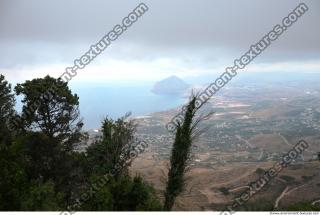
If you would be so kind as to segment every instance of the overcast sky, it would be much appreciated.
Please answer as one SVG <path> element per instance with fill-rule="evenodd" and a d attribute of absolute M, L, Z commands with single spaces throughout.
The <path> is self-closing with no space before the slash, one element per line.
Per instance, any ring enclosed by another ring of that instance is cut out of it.
<path fill-rule="evenodd" d="M 288 0 L 271 0 L 258 1 L 252 0 L 240 1 L 222 0 L 218 1 L 208 0 L 167 0 L 155 1 L 147 0 L 143 2 L 149 7 L 149 11 L 145 14 L 115 41 L 99 56 L 90 64 L 80 71 L 74 81 L 117 81 L 121 80 L 140 81 L 158 80 L 174 74 L 183 78 L 194 76 L 222 73 L 224 68 L 232 65 L 233 61 L 247 51 L 251 45 L 257 42 L 296 7 L 302 1 Z M 53 1 L 45 0 L 0 0 L 0 48 L 1 52 L 0 65 L 0 73 L 4 74 L 11 82 L 18 82 L 27 79 L 45 76 L 47 74 L 57 77 L 62 74 L 65 68 L 73 64 L 74 59 L 78 58 L 88 50 L 91 45 L 96 43 L 117 24 L 141 2 L 133 0 L 122 1 L 90 0 L 57 0 Z M 304 1 L 310 9 L 250 65 L 242 72 L 262 71 L 266 72 L 270 71 L 289 72 L 295 71 L 320 72 L 320 30 L 319 26 L 320 16 L 320 0 Z"/>

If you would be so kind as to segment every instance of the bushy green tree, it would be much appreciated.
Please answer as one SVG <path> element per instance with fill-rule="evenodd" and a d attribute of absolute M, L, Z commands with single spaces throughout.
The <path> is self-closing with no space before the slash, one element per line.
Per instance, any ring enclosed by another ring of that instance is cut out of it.
<path fill-rule="evenodd" d="M 91 169 L 94 173 L 99 174 L 104 174 L 116 168 L 115 174 L 115 178 L 122 175 L 127 175 L 129 166 L 131 161 L 130 151 L 134 149 L 135 144 L 134 139 L 134 135 L 136 126 L 132 120 L 126 120 L 126 117 L 123 117 L 115 121 L 107 118 L 103 120 L 102 126 L 102 130 L 103 136 L 102 141 L 99 141 L 88 147 L 87 152 L 88 161 Z"/>
<path fill-rule="evenodd" d="M 21 163 L 20 155 L 22 149 L 15 144 L 11 144 L 4 149 L 0 150 L 0 211 L 14 211 L 21 210 L 21 198 L 22 194 L 26 193 L 28 189 L 28 179 L 24 167 Z"/>
<path fill-rule="evenodd" d="M 98 189 L 95 194 L 88 201 L 84 203 L 82 209 L 86 210 L 127 211 L 155 211 L 162 210 L 162 206 L 156 195 L 154 189 L 143 181 L 141 177 L 136 177 L 132 178 L 128 173 L 128 167 L 133 159 L 131 151 L 135 149 L 136 144 L 134 136 L 136 126 L 133 121 L 128 120 L 124 117 L 114 121 L 107 118 L 103 121 L 102 127 L 103 139 L 95 143 L 88 148 L 87 153 L 88 167 L 91 171 L 89 185 L 96 184 L 107 173 L 113 173 L 106 184 Z"/>
<path fill-rule="evenodd" d="M 63 201 L 63 194 L 61 193 L 56 193 L 54 188 L 54 184 L 52 181 L 48 181 L 44 183 L 36 181 L 34 181 L 34 182 L 30 184 L 28 191 L 24 194 L 22 195 L 21 204 L 21 210 L 28 211 L 54 211 L 63 209 L 59 206 Z"/>
<path fill-rule="evenodd" d="M 142 178 L 137 176 L 133 178 L 126 176 L 116 179 L 112 178 L 107 185 L 98 190 L 95 195 L 90 198 L 82 207 L 82 210 L 86 210 L 93 211 L 91 210 L 108 211 L 162 211 L 162 206 L 154 190 L 151 186 L 144 182 Z M 94 178 L 97 180 L 100 178 Z"/>
<path fill-rule="evenodd" d="M 4 76 L 0 74 L 0 144 L 8 144 L 11 140 L 11 134 L 13 132 L 9 129 L 11 129 L 8 125 L 12 119 L 12 118 L 15 113 L 14 109 L 15 101 L 14 95 L 12 93 L 11 89 L 11 85 L 6 81 Z"/>
<path fill-rule="evenodd" d="M 54 141 L 44 134 L 37 132 L 29 132 L 16 138 L 16 145 L 20 145 L 21 150 L 19 159 L 21 159 L 27 174 L 30 181 L 33 180 L 40 180 L 40 179 L 45 181 L 53 177 L 54 177 L 53 169 L 56 163 L 56 159 L 59 155 L 60 151 L 59 149 L 58 142 Z"/>
<path fill-rule="evenodd" d="M 11 85 L 6 81 L 4 76 L 0 74 L 0 210 L 13 210 L 20 207 L 20 195 L 24 192 L 23 188 L 25 184 L 26 177 L 25 172 L 18 161 L 17 161 L 19 150 L 15 150 L 12 143 L 13 139 L 13 135 L 15 131 L 9 127 L 12 117 L 15 113 L 14 108 L 15 101 L 14 96 L 11 92 Z"/>
<path fill-rule="evenodd" d="M 23 95 L 22 104 L 23 102 L 22 113 L 20 117 L 22 121 L 21 125 L 24 131 L 19 137 L 18 140 L 24 148 L 23 156 L 25 169 L 27 173 L 29 181 L 38 180 L 42 180 L 44 184 L 49 180 L 53 180 L 55 192 L 64 192 L 64 200 L 66 205 L 70 202 L 74 193 L 77 193 L 77 186 L 81 187 L 84 182 L 84 166 L 78 164 L 83 164 L 84 155 L 74 151 L 75 147 L 82 139 L 81 129 L 83 125 L 80 118 L 79 103 L 79 97 L 71 92 L 67 84 L 61 80 L 46 76 L 47 77 L 30 80 L 22 84 L 18 84 L 15 88 L 16 95 Z"/>
<path fill-rule="evenodd" d="M 116 182 L 112 188 L 112 192 L 114 197 L 114 210 L 117 211 L 158 211 L 162 210 L 162 207 L 157 197 L 156 197 L 154 189 L 149 185 L 144 182 L 141 177 L 137 177 L 132 178 L 126 177 L 122 178 L 119 182 Z"/>
<path fill-rule="evenodd" d="M 126 120 L 127 116 L 114 121 L 110 119 L 104 119 L 102 127 L 103 139 L 90 146 L 86 152 L 77 152 L 74 146 L 80 141 L 83 136 L 81 132 L 82 123 L 79 117 L 79 99 L 77 95 L 72 93 L 67 84 L 58 79 L 47 76 L 41 79 L 35 79 L 16 86 L 15 91 L 17 95 L 23 95 L 23 109 L 18 118 L 12 119 L 16 114 L 14 110 L 14 96 L 11 92 L 11 87 L 1 74 L 0 79 L 0 194 L 0 210 L 16 211 L 25 210 L 37 211 L 52 210 L 63 210 L 73 203 L 75 199 L 90 188 L 92 184 L 97 182 L 107 173 L 111 172 L 116 173 L 110 175 L 108 183 L 98 189 L 93 196 L 81 205 L 82 210 L 107 210 L 111 211 L 158 210 L 162 208 L 153 188 L 143 181 L 141 177 L 132 178 L 129 174 L 128 168 L 134 158 L 131 153 L 135 147 L 134 134 L 136 126 L 133 121 Z M 51 89 L 49 94 L 47 89 Z"/>
<path fill-rule="evenodd" d="M 16 95 L 22 95 L 23 97 L 22 101 L 23 105 L 21 118 L 25 121 L 22 124 L 26 130 L 40 130 L 49 137 L 57 139 L 64 142 L 68 149 L 72 150 L 70 141 L 76 142 L 79 137 L 79 132 L 83 124 L 80 119 L 79 104 L 79 97 L 75 94 L 72 93 L 67 84 L 61 80 L 47 76 L 44 78 L 40 78 L 27 81 L 22 84 L 18 84 L 15 88 Z M 53 88 L 51 86 L 56 86 L 54 91 L 51 91 L 48 95 L 48 90 Z"/>

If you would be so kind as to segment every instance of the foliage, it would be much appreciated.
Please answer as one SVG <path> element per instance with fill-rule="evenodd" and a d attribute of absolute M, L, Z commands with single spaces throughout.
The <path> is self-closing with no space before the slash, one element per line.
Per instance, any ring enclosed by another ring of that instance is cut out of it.
<path fill-rule="evenodd" d="M 266 171 L 265 170 L 261 168 L 257 168 L 255 172 L 259 175 L 262 175 L 266 173 Z"/>
<path fill-rule="evenodd" d="M 281 175 L 280 178 L 288 182 L 289 183 L 291 183 L 295 181 L 295 178 L 291 176 L 285 175 Z"/>
<path fill-rule="evenodd" d="M 110 177 L 110 181 L 99 189 L 87 201 L 82 204 L 80 209 L 96 211 L 102 210 L 115 211 L 130 211 L 139 210 L 143 211 L 162 210 L 162 206 L 157 197 L 154 189 L 139 176 L 132 178 L 127 171 L 132 160 L 131 151 L 135 148 L 134 135 L 136 126 L 133 121 L 126 120 L 127 116 L 114 121 L 107 118 L 102 123 L 103 139 L 91 145 L 85 153 L 76 151 L 75 146 L 84 136 L 80 131 L 82 123 L 79 117 L 79 99 L 77 95 L 72 93 L 65 82 L 48 76 L 42 79 L 36 79 L 17 85 L 15 89 L 16 95 L 24 95 L 22 113 L 19 117 L 20 121 L 19 132 L 9 130 L 8 124 L 16 114 L 14 110 L 15 101 L 10 86 L 1 74 L 0 79 L 0 194 L 0 211 L 41 211 L 64 210 L 77 199 L 102 177 L 112 169 L 118 169 L 117 174 Z M 51 89 L 50 94 L 45 93 L 51 86 L 60 86 Z"/>
<path fill-rule="evenodd" d="M 7 121 L 7 119 L 11 117 L 14 111 L 13 109 L 15 102 L 14 96 L 11 92 L 11 85 L 6 81 L 4 76 L 0 74 L 0 122 L 2 123 Z"/>
<path fill-rule="evenodd" d="M 123 117 L 115 121 L 111 119 L 105 118 L 102 124 L 102 129 L 103 137 L 102 141 L 97 142 L 90 146 L 87 150 L 87 154 L 88 162 L 92 171 L 97 174 L 103 174 L 112 170 L 113 169 L 117 169 L 116 174 L 117 177 L 121 175 L 127 175 L 128 171 L 128 167 L 130 164 L 130 152 L 134 147 L 134 134 L 136 127 L 133 121 L 125 121 L 126 117 Z"/>
<path fill-rule="evenodd" d="M 12 142 L 12 136 L 13 132 L 8 128 L 8 121 L 10 121 L 14 113 L 14 107 L 15 101 L 14 96 L 11 92 L 11 86 L 5 79 L 3 75 L 0 75 L 0 210 L 9 210 L 14 209 L 20 207 L 19 202 L 20 195 L 23 191 L 23 189 L 19 189 L 19 187 L 23 186 L 25 182 L 25 174 L 24 170 L 17 161 L 17 153 L 12 152 L 11 148 Z"/>
<path fill-rule="evenodd" d="M 168 175 L 168 180 L 166 185 L 166 189 L 164 195 L 165 196 L 164 209 L 168 211 L 172 209 L 174 202 L 176 198 L 183 190 L 185 186 L 185 172 L 187 171 L 188 163 L 191 157 L 191 149 L 192 143 L 194 138 L 198 136 L 201 132 L 197 131 L 196 127 L 199 122 L 208 117 L 211 113 L 203 117 L 200 117 L 196 120 L 194 120 L 195 114 L 204 103 L 200 107 L 196 107 L 197 97 L 193 94 L 187 106 L 182 123 L 177 123 L 176 128 L 175 139 L 173 145 L 170 158 L 170 165 Z"/>
<path fill-rule="evenodd" d="M 286 208 L 285 210 L 288 211 L 320 211 L 320 207 L 316 206 L 313 206 L 311 203 L 307 202 L 303 202 L 301 203 L 297 203 Z"/>
<path fill-rule="evenodd" d="M 0 211 L 5 210 L 20 210 L 20 199 L 22 194 L 25 193 L 28 188 L 27 178 L 25 170 L 19 161 L 19 157 L 20 149 L 15 149 L 11 145 L 7 147 L 0 150 Z"/>
<path fill-rule="evenodd" d="M 237 210 L 240 211 L 273 211 L 273 203 L 270 201 L 266 199 L 257 199 L 259 200 L 245 202 L 247 203 L 243 205 Z"/>
<path fill-rule="evenodd" d="M 8 127 L 8 121 L 9 123 L 12 119 L 12 118 L 15 113 L 14 109 L 15 101 L 14 96 L 11 92 L 11 85 L 6 81 L 4 76 L 0 74 L 0 144 L 6 144 L 10 142 L 11 136 L 11 132 Z"/>
<path fill-rule="evenodd" d="M 63 208 L 59 207 L 59 206 L 63 200 L 63 194 L 61 193 L 56 193 L 54 189 L 54 183 L 51 181 L 47 181 L 46 183 L 36 182 L 31 183 L 31 185 L 27 193 L 23 195 L 23 197 L 21 201 L 21 210 L 38 211 L 60 210 Z"/>
<path fill-rule="evenodd" d="M 157 198 L 154 190 L 151 186 L 143 182 L 142 178 L 137 176 L 133 178 L 127 176 L 117 180 L 112 180 L 105 186 L 101 189 L 87 202 L 83 205 L 82 210 L 87 210 L 116 211 L 161 211 L 162 209 L 161 204 Z"/>
<path fill-rule="evenodd" d="M 302 179 L 307 182 L 308 181 L 312 180 L 314 177 L 314 175 L 310 175 L 312 176 L 302 176 Z"/>
<path fill-rule="evenodd" d="M 22 112 L 22 116 L 24 129 L 33 129 L 40 130 L 49 137 L 53 138 L 53 137 L 70 144 L 68 141 L 74 140 L 82 126 L 82 122 L 79 118 L 79 99 L 77 95 L 72 93 L 67 84 L 59 79 L 55 79 L 47 75 L 45 78 L 34 79 L 18 85 L 14 88 L 17 95 L 22 95 L 23 97 L 22 101 L 23 105 Z M 54 86 L 58 86 L 60 87 L 51 88 Z"/>
<path fill-rule="evenodd" d="M 229 195 L 230 193 L 229 194 L 229 189 L 225 187 L 221 187 L 220 189 L 219 187 L 219 191 L 225 195 Z"/>

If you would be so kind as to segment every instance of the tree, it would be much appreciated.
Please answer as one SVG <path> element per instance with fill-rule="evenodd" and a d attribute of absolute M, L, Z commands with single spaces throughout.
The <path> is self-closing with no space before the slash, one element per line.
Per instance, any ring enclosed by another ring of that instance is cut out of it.
<path fill-rule="evenodd" d="M 54 189 L 54 183 L 51 181 L 49 181 L 44 183 L 40 182 L 33 182 L 30 186 L 27 193 L 23 194 L 21 200 L 21 210 L 36 211 L 55 211 L 63 209 L 59 206 L 63 200 L 63 194 L 61 193 L 56 193 Z"/>
<path fill-rule="evenodd" d="M 8 127 L 8 123 L 10 123 L 10 121 L 15 112 L 14 110 L 15 100 L 14 96 L 11 92 L 11 85 L 6 81 L 4 76 L 0 74 L 0 144 L 4 142 L 8 142 L 10 138 L 10 133 L 11 133 Z"/>
<path fill-rule="evenodd" d="M 144 182 L 142 178 L 138 176 L 132 178 L 129 176 L 125 176 L 115 180 L 113 177 L 109 182 L 109 183 L 102 187 L 86 202 L 82 206 L 81 210 L 92 211 L 132 211 L 162 211 L 162 206 L 159 200 L 156 195 L 155 191 L 153 187 Z M 99 177 L 94 177 L 96 178 L 92 181 L 94 184 L 94 180 L 99 180 Z"/>
<path fill-rule="evenodd" d="M 116 182 L 111 190 L 112 190 L 114 201 L 113 210 L 120 211 L 161 211 L 162 207 L 157 197 L 156 197 L 154 189 L 149 185 L 144 182 L 141 177 L 137 176 L 132 179 L 130 177 L 126 177 L 122 178 L 119 182 Z"/>
<path fill-rule="evenodd" d="M 168 178 L 166 188 L 164 195 L 165 196 L 164 209 L 168 211 L 172 209 L 175 200 L 178 195 L 183 191 L 185 184 L 185 172 L 186 172 L 191 153 L 191 148 L 194 137 L 197 137 L 201 132 L 196 132 L 196 127 L 199 122 L 205 119 L 213 113 L 209 113 L 208 115 L 199 117 L 196 121 L 194 118 L 196 113 L 204 103 L 200 107 L 196 107 L 197 97 L 193 95 L 190 101 L 187 106 L 184 118 L 182 123 L 176 126 L 176 132 L 170 159 L 170 165 L 168 174 Z"/>
<path fill-rule="evenodd" d="M 134 122 L 130 120 L 126 120 L 128 115 L 115 121 L 111 119 L 105 118 L 102 124 L 103 139 L 93 144 L 87 149 L 88 161 L 91 167 L 90 169 L 97 174 L 104 174 L 112 170 L 112 169 L 116 169 L 115 173 L 116 173 L 115 177 L 127 175 L 129 166 L 132 160 L 130 154 L 131 150 L 133 150 L 135 145 L 134 136 L 136 126 Z"/>
<path fill-rule="evenodd" d="M 14 108 L 15 101 L 14 96 L 11 92 L 11 85 L 6 81 L 4 76 L 0 74 L 0 210 L 14 210 L 20 207 L 20 197 L 24 190 L 20 188 L 25 182 L 25 174 L 24 170 L 21 166 L 17 160 L 18 154 L 19 150 L 13 150 L 13 146 L 12 142 L 13 136 L 13 132 L 9 126 L 11 122 L 12 117 L 15 113 Z"/>
<path fill-rule="evenodd" d="M 61 151 L 59 147 L 58 142 L 39 132 L 29 132 L 16 138 L 15 142 L 15 146 L 20 149 L 20 158 L 28 177 L 29 181 L 34 180 L 42 180 L 47 181 L 55 176 L 53 172 L 55 167 L 57 163 L 57 159 L 60 155 Z"/>
<path fill-rule="evenodd" d="M 46 183 L 50 181 L 50 185 L 53 190 L 50 190 L 51 194 L 60 193 L 64 193 L 58 198 L 64 198 L 59 207 L 63 208 L 70 200 L 72 193 L 76 192 L 81 184 L 84 176 L 81 170 L 86 167 L 81 162 L 77 162 L 81 154 L 74 152 L 68 152 L 64 151 L 59 143 L 55 140 L 40 132 L 26 132 L 15 137 L 12 144 L 8 148 L 5 155 L 0 157 L 0 178 L 4 176 L 0 183 L 0 190 L 3 197 L 7 201 L 0 201 L 4 205 L 3 207 L 13 210 L 26 210 L 29 205 L 31 211 L 41 203 L 32 202 L 31 199 L 36 200 L 36 196 L 32 198 L 32 195 L 46 187 Z M 42 204 L 52 205 L 50 202 L 46 202 L 41 200 Z M 38 207 L 44 210 L 45 207 L 40 206 Z M 29 189 L 34 188 L 34 192 Z"/>
<path fill-rule="evenodd" d="M 33 79 L 22 84 L 18 84 L 15 89 L 17 95 L 23 95 L 24 97 L 22 101 L 23 105 L 22 113 L 21 117 L 25 123 L 23 125 L 25 130 L 40 130 L 50 138 L 55 138 L 61 141 L 63 141 L 68 150 L 72 149 L 72 143 L 76 142 L 81 137 L 79 132 L 83 124 L 79 116 L 80 115 L 79 108 L 79 97 L 75 94 L 73 94 L 67 85 L 67 82 L 47 76 L 45 78 Z M 56 89 L 53 91 L 49 91 L 52 93 L 48 93 L 48 89 Z"/>
<path fill-rule="evenodd" d="M 11 92 L 11 87 L 1 74 L 0 79 L 0 159 L 0 210 L 12 211 L 27 210 L 37 211 L 50 210 L 61 210 L 67 208 L 85 192 L 99 184 L 99 187 L 90 198 L 79 207 L 85 210 L 118 210 L 122 211 L 135 210 L 161 210 L 162 208 L 153 188 L 138 177 L 131 178 L 128 168 L 133 160 L 132 151 L 135 151 L 137 142 L 134 136 L 136 126 L 134 122 L 126 119 L 128 115 L 115 121 L 106 118 L 102 124 L 103 139 L 90 146 L 86 152 L 79 152 L 75 150 L 74 144 L 79 142 L 83 136 L 80 130 L 83 124 L 79 118 L 79 99 L 76 94 L 72 94 L 66 83 L 48 76 L 42 79 L 35 79 L 16 86 L 15 90 L 18 95 L 23 95 L 23 102 L 22 114 L 17 115 L 14 110 L 14 96 Z M 10 135 L 10 129 L 13 124 L 18 131 Z M 108 181 L 101 185 L 101 180 L 109 173 Z M 17 116 L 19 121 L 13 120 L 12 116 Z"/>
<path fill-rule="evenodd" d="M 20 156 L 22 151 L 21 147 L 20 147 L 15 144 L 11 144 L 4 148 L 0 149 L 0 211 L 16 211 L 21 209 L 21 196 L 26 192 L 28 188 L 27 175 L 25 171 L 24 167 L 21 163 Z"/>
<path fill-rule="evenodd" d="M 15 88 L 16 93 L 23 96 L 22 104 L 23 102 L 22 113 L 20 117 L 23 131 L 16 140 L 24 150 L 22 154 L 23 165 L 28 177 L 28 183 L 32 183 L 32 181 L 39 181 L 44 184 L 51 180 L 53 183 L 54 191 L 63 193 L 64 203 L 67 204 L 71 201 L 72 195 L 78 191 L 77 186 L 82 186 L 84 179 L 84 166 L 78 164 L 83 162 L 81 159 L 85 156 L 74 152 L 75 144 L 78 144 L 83 136 L 81 132 L 82 122 L 79 118 L 79 99 L 77 95 L 72 93 L 65 82 L 46 76 L 45 78 L 35 79 L 26 82 L 22 84 L 18 84 Z"/>
<path fill-rule="evenodd" d="M 89 182 L 85 190 L 89 189 L 90 185 L 99 184 L 99 180 L 101 181 L 105 174 L 114 172 L 110 175 L 106 184 L 100 186 L 89 200 L 82 205 L 82 210 L 93 210 L 116 211 L 139 211 L 162 210 L 161 204 L 156 196 L 154 189 L 143 181 L 141 177 L 137 177 L 131 178 L 128 173 L 128 169 L 133 159 L 131 152 L 135 149 L 136 145 L 134 135 L 136 128 L 135 122 L 125 119 L 129 116 L 127 115 L 115 121 L 107 118 L 103 121 L 102 127 L 103 139 L 94 143 L 88 147 L 87 152 L 88 169 L 91 171 L 88 174 Z"/>

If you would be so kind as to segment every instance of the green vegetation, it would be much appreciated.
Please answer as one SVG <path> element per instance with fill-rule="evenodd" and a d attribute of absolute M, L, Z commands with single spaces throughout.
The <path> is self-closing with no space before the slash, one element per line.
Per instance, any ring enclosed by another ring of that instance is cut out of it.
<path fill-rule="evenodd" d="M 320 207 L 316 206 L 314 206 L 310 203 L 308 202 L 304 202 L 302 203 L 297 203 L 290 206 L 285 209 L 287 211 L 320 211 Z"/>
<path fill-rule="evenodd" d="M 187 106 L 187 110 L 184 117 L 183 123 L 177 125 L 176 132 L 175 140 L 173 146 L 170 159 L 170 168 L 168 174 L 168 180 L 166 189 L 165 194 L 165 202 L 164 206 L 165 210 L 171 210 L 174 204 L 175 199 L 183 190 L 185 181 L 184 176 L 187 166 L 187 162 L 190 157 L 190 152 L 192 141 L 191 134 L 192 136 L 192 121 L 196 110 L 195 106 L 196 98 L 193 98 Z"/>
<path fill-rule="evenodd" d="M 266 199 L 260 199 L 253 201 L 249 201 L 245 204 L 239 208 L 239 211 L 271 211 L 273 210 L 273 206 L 272 202 Z"/>
<path fill-rule="evenodd" d="M 291 183 L 295 181 L 295 178 L 291 176 L 286 175 L 283 175 L 279 176 L 280 178 L 288 182 L 289 183 Z"/>
<path fill-rule="evenodd" d="M 178 123 L 176 126 L 176 132 L 173 147 L 171 152 L 169 172 L 168 173 L 168 180 L 166 185 L 166 189 L 164 194 L 165 198 L 164 207 L 165 210 L 170 211 L 174 204 L 176 198 L 183 190 L 185 186 L 185 175 L 188 166 L 188 162 L 190 159 L 192 142 L 194 137 L 198 136 L 200 133 L 196 131 L 196 127 L 199 122 L 203 119 L 210 115 L 210 114 L 202 118 L 201 117 L 194 121 L 195 114 L 200 107 L 196 107 L 196 103 L 197 97 L 193 96 L 187 106 L 182 123 Z"/>
<path fill-rule="evenodd" d="M 307 182 L 308 181 L 312 180 L 314 177 L 314 175 L 310 175 L 312 176 L 302 176 L 302 179 Z"/>
<path fill-rule="evenodd" d="M 257 168 L 255 172 L 259 175 L 263 175 L 267 172 L 265 170 L 261 168 Z"/>
<path fill-rule="evenodd" d="M 292 184 L 296 182 L 296 179 L 294 177 L 287 175 L 282 175 L 278 177 L 284 180 L 289 184 Z"/>
<path fill-rule="evenodd" d="M 230 193 L 229 194 L 229 189 L 225 187 L 221 187 L 220 189 L 219 187 L 219 191 L 225 195 L 229 195 Z"/>
<path fill-rule="evenodd" d="M 1 74 L 0 79 L 0 194 L 0 211 L 38 211 L 67 210 L 68 206 L 72 205 L 77 202 L 81 195 L 89 191 L 95 184 L 99 184 L 105 175 L 109 173 L 108 182 L 94 190 L 95 192 L 77 206 L 76 210 L 133 211 L 157 211 L 162 210 L 162 206 L 156 195 L 155 190 L 139 176 L 131 177 L 127 171 L 132 161 L 131 149 L 137 144 L 133 140 L 135 129 L 135 124 L 122 118 L 115 121 L 107 118 L 102 123 L 103 138 L 90 146 L 86 153 L 76 151 L 75 146 L 86 137 L 80 132 L 83 125 L 79 117 L 79 99 L 77 95 L 72 93 L 66 83 L 48 76 L 42 79 L 35 79 L 15 86 L 15 93 L 22 96 L 22 115 L 17 115 L 14 110 L 15 100 L 10 86 Z M 53 85 L 60 86 L 49 94 L 45 92 Z"/>
<path fill-rule="evenodd" d="M 85 152 L 78 151 L 78 144 L 86 140 L 87 136 L 81 130 L 83 126 L 79 110 L 79 97 L 71 92 L 67 84 L 58 79 L 47 77 L 36 79 L 17 85 L 13 90 L 10 84 L 0 74 L 0 211 L 35 211 L 68 210 L 72 206 L 76 204 L 75 210 L 94 211 L 153 211 L 172 210 L 177 197 L 183 193 L 187 181 L 185 175 L 189 167 L 193 138 L 199 135 L 196 125 L 202 120 L 194 120 L 197 109 L 195 96 L 189 103 L 181 123 L 177 125 L 174 142 L 170 157 L 170 163 L 166 187 L 164 194 L 164 202 L 160 201 L 154 188 L 139 175 L 133 176 L 129 174 L 129 168 L 136 154 L 132 154 L 136 144 L 134 137 L 136 130 L 136 124 L 125 117 L 115 120 L 106 117 L 101 124 L 102 137 L 87 148 Z M 245 149 L 250 153 L 249 157 L 252 162 L 257 161 L 256 154 L 261 154 L 258 147 L 249 147 L 242 141 L 235 137 L 236 133 L 246 140 L 256 135 L 270 132 L 270 128 L 277 130 L 284 130 L 286 138 L 294 139 L 300 136 L 316 132 L 302 126 L 299 117 L 289 127 L 280 120 L 274 119 L 257 120 L 247 119 L 234 119 L 230 117 L 225 125 L 222 119 L 214 120 L 219 126 L 204 135 L 209 142 L 208 149 L 217 147 L 219 150 L 232 149 L 231 154 L 237 149 L 241 150 Z M 258 200 L 254 198 L 241 207 L 241 210 L 273 210 L 273 203 L 268 200 Z M 319 210 L 318 206 L 313 206 L 309 203 L 299 203 L 291 206 L 285 210 Z M 20 96 L 22 100 L 22 112 L 18 114 L 15 110 L 15 96 Z M 209 159 L 210 163 L 201 162 L 202 167 L 211 168 L 215 163 L 224 162 L 218 159 Z M 293 176 L 283 175 L 279 177 L 290 183 L 299 184 Z M 280 158 L 281 152 L 265 154 L 269 160 Z M 165 129 L 158 124 L 153 127 L 155 133 L 166 133 Z M 234 156 L 232 162 L 238 162 L 247 161 L 246 154 L 240 157 Z M 293 164 L 287 168 L 293 170 L 300 170 L 304 164 Z M 230 195 L 228 187 L 220 187 L 219 191 L 224 195 Z M 260 176 L 264 175 L 266 170 L 259 168 L 254 172 Z M 303 181 L 310 181 L 314 176 L 302 176 Z M 164 157 L 170 154 L 166 152 L 158 153 Z M 164 144 L 161 148 L 166 150 L 170 147 Z M 90 191 L 88 198 L 81 198 Z M 279 190 L 283 185 L 276 185 Z M 317 155 L 320 161 L 320 151 Z M 45 93 L 50 89 L 50 94 Z M 267 190 L 267 186 L 261 189 Z M 55 88 L 51 86 L 60 86 Z"/>

